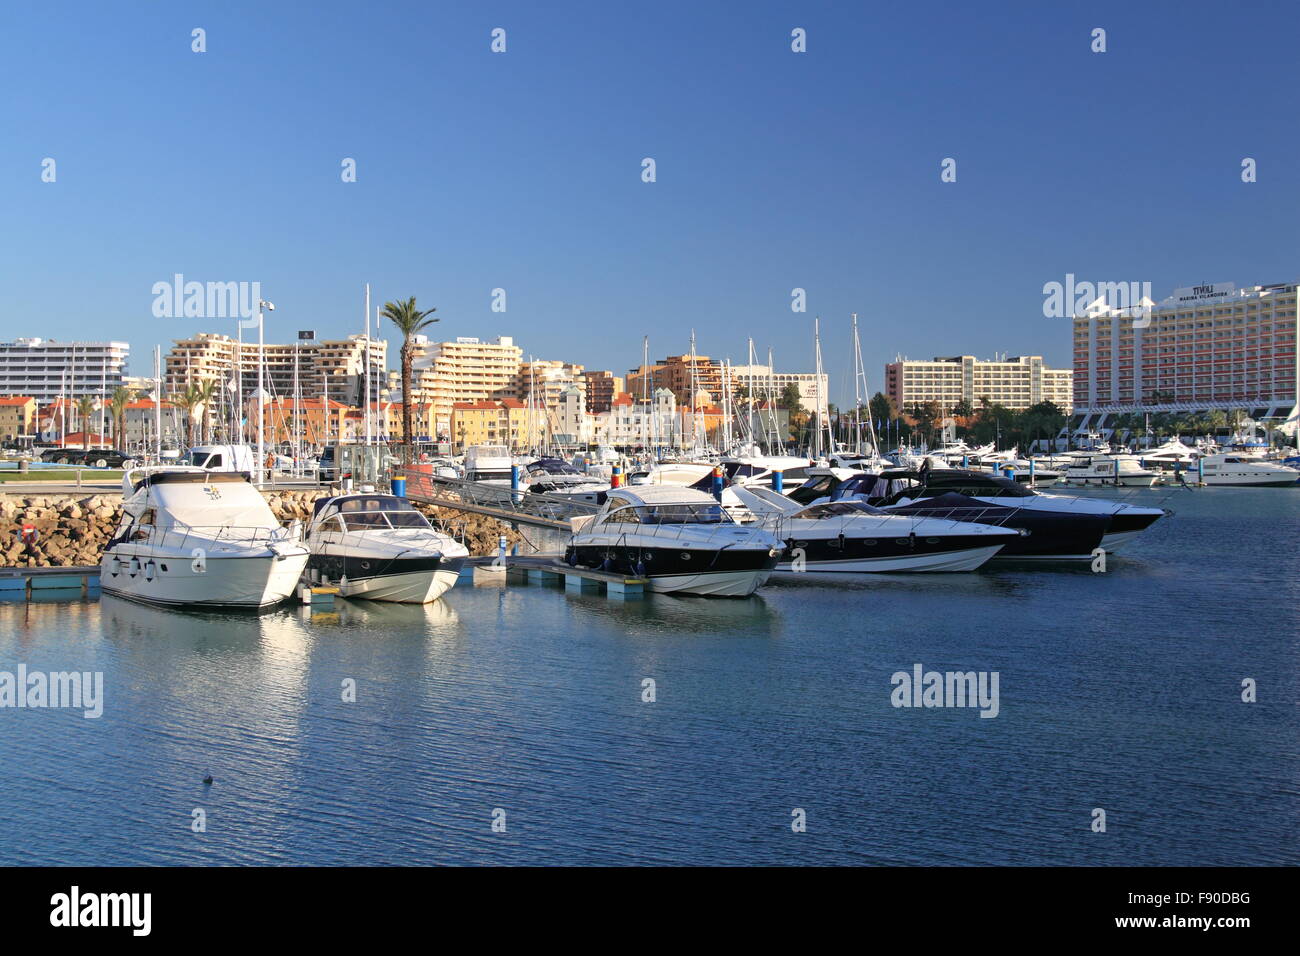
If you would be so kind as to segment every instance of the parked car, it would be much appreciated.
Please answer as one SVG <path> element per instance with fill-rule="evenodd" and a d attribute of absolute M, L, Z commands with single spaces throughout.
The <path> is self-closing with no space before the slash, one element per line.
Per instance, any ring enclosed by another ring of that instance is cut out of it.
<path fill-rule="evenodd" d="M 95 449 L 87 450 L 71 448 L 56 448 L 43 450 L 40 461 L 50 463 L 86 466 L 100 468 L 120 468 L 128 466 L 133 463 L 133 459 L 125 453 L 114 449 Z"/>

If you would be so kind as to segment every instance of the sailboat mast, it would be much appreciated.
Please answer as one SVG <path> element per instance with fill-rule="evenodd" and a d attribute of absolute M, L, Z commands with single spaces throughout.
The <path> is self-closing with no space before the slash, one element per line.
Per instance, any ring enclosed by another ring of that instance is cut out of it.
<path fill-rule="evenodd" d="M 365 283 L 364 329 L 365 395 L 363 403 L 365 443 L 367 447 L 372 446 L 371 377 L 370 328 L 369 321 L 371 308 L 369 283 Z M 404 401 L 409 402 L 409 396 L 403 396 Z"/>
<path fill-rule="evenodd" d="M 648 360 L 648 335 L 643 337 L 642 388 L 642 404 L 646 418 L 644 425 L 642 440 L 643 448 L 648 450 L 653 440 L 654 426 L 652 419 L 652 407 L 650 401 L 650 390 Z"/>
<path fill-rule="evenodd" d="M 155 400 L 155 435 L 157 460 L 161 463 L 162 445 L 161 418 L 162 390 L 161 363 L 161 353 L 160 346 L 155 346 L 154 365 Z"/>

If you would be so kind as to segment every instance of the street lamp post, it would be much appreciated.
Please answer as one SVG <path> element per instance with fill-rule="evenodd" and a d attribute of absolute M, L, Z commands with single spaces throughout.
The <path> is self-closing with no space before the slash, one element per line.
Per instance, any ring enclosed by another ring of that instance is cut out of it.
<path fill-rule="evenodd" d="M 264 458 L 265 454 L 264 431 L 265 405 L 265 369 L 263 308 L 274 312 L 274 304 L 259 298 L 258 308 L 258 446 L 256 471 L 259 489 L 264 483 Z"/>

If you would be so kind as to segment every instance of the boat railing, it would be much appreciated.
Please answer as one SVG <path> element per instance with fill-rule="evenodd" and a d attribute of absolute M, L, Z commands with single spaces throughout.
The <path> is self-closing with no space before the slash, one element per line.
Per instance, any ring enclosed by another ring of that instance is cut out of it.
<path fill-rule="evenodd" d="M 151 533 L 144 529 L 138 529 L 136 534 L 143 530 L 148 534 L 143 540 L 152 547 L 182 550 L 200 546 L 205 548 L 227 546 L 243 548 L 261 546 L 268 547 L 273 544 L 300 544 L 302 540 L 301 527 L 229 526 L 224 525 L 200 526 L 177 524 L 165 529 L 154 529 Z"/>
<path fill-rule="evenodd" d="M 339 530 L 336 524 L 327 524 L 313 531 L 314 540 L 336 545 L 344 549 L 354 548 L 359 549 L 375 543 L 373 532 L 396 530 L 414 532 L 399 538 L 384 539 L 393 545 L 400 545 L 405 550 L 433 550 L 442 551 L 445 547 L 445 539 L 456 537 L 427 525 L 394 528 L 389 526 Z"/>
<path fill-rule="evenodd" d="M 609 533 L 619 533 L 619 546 L 623 547 L 628 535 L 653 539 L 660 543 L 670 539 L 689 543 L 693 546 L 717 546 L 719 550 L 764 534 L 774 534 L 770 530 L 755 524 L 744 525 L 728 520 L 714 522 L 670 522 L 656 523 L 634 522 L 611 522 L 600 525 L 598 530 Z"/>
<path fill-rule="evenodd" d="M 914 508 L 905 513 L 887 512 L 889 516 L 898 518 L 929 519 L 941 519 L 972 523 L 991 525 L 1001 527 L 1020 510 L 1019 506 L 1009 504 L 1000 506 L 978 507 L 962 505 L 935 507 Z"/>

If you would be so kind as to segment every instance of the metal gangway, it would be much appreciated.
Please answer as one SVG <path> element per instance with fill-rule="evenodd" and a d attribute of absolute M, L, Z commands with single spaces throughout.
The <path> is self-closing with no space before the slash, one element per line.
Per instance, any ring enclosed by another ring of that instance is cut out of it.
<path fill-rule="evenodd" d="M 425 472 L 407 468 L 394 470 L 394 476 L 406 478 L 406 497 L 421 503 L 489 516 L 515 525 L 523 524 L 567 532 L 571 529 L 570 519 L 594 515 L 599 508 L 598 504 L 575 500 L 567 496 L 530 492 L 505 486 L 432 475 Z"/>

